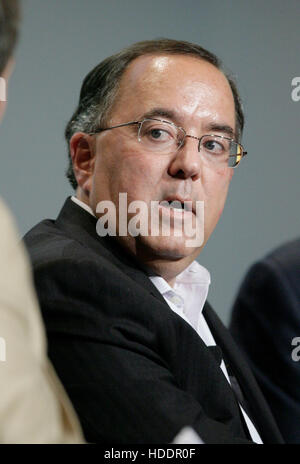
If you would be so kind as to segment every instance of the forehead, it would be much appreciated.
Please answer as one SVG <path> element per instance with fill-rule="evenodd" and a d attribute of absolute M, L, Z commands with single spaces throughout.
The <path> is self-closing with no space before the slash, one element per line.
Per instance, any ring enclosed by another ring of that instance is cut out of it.
<path fill-rule="evenodd" d="M 188 118 L 193 119 L 205 118 L 212 119 L 216 122 L 220 119 L 234 127 L 235 113 L 233 95 L 227 79 L 221 71 L 211 64 L 197 57 L 182 55 L 162 55 L 146 55 L 133 60 L 125 71 L 122 77 L 118 94 L 114 104 L 113 119 L 122 117 L 121 119 L 140 116 L 156 107 L 166 107 L 184 121 Z"/>

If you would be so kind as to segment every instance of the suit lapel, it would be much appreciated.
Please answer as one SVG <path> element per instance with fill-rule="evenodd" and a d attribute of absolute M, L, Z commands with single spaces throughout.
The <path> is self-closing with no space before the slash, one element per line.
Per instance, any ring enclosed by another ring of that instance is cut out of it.
<path fill-rule="evenodd" d="M 230 363 L 230 367 L 234 375 L 238 381 L 241 388 L 247 401 L 250 414 L 250 416 L 254 418 L 254 422 L 264 442 L 269 443 L 282 443 L 281 435 L 278 429 L 268 406 L 261 392 L 253 375 L 244 358 L 240 352 L 231 335 L 207 302 L 202 312 L 216 341 L 223 353 L 226 360 Z"/>

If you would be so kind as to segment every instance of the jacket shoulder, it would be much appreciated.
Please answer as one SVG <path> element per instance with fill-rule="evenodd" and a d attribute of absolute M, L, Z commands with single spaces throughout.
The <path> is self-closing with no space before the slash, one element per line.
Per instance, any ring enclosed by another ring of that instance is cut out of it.
<path fill-rule="evenodd" d="M 296 270 L 300 271 L 300 239 L 296 239 L 298 240 L 291 241 L 277 248 L 270 253 L 265 257 L 265 262 L 275 262 L 282 266 L 292 270 Z"/>
<path fill-rule="evenodd" d="M 65 231 L 59 228 L 54 220 L 46 219 L 39 223 L 26 233 L 24 237 L 24 242 L 31 259 L 33 266 L 35 269 L 41 265 L 48 264 L 64 259 L 76 260 L 89 255 L 88 250 L 81 244 L 73 238 L 68 235 Z"/>

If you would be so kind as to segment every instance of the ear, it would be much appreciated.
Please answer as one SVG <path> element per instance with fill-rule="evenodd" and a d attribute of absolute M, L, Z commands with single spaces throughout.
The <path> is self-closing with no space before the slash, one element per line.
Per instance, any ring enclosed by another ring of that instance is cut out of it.
<path fill-rule="evenodd" d="M 88 134 L 81 132 L 76 132 L 70 140 L 70 153 L 72 161 L 74 174 L 76 178 L 79 187 L 83 190 L 85 194 L 89 196 L 91 188 L 93 174 L 94 170 L 96 149 L 95 142 L 95 138 Z"/>
<path fill-rule="evenodd" d="M 6 106 L 6 102 L 7 84 L 14 67 L 14 63 L 15 63 L 13 58 L 10 58 L 5 68 L 1 74 L 0 79 L 0 122 L 5 111 Z"/>

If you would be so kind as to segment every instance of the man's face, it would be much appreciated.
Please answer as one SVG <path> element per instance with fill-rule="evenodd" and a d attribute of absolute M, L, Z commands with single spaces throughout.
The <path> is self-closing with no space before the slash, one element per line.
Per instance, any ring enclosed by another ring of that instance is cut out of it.
<path fill-rule="evenodd" d="M 95 212 L 99 201 L 110 200 L 116 205 L 118 223 L 119 207 L 119 193 L 127 192 L 127 203 L 137 200 L 145 201 L 150 211 L 151 201 L 175 200 L 192 201 L 194 208 L 197 201 L 204 201 L 204 242 L 202 246 L 186 247 L 186 235 L 174 236 L 174 231 L 177 226 L 173 212 L 169 209 L 160 209 L 160 221 L 165 221 L 169 216 L 171 227 L 170 236 L 130 236 L 118 238 L 127 249 L 143 262 L 148 262 L 152 259 L 181 260 L 187 265 L 194 260 L 212 232 L 222 212 L 233 171 L 228 166 L 217 167 L 206 162 L 197 149 L 199 141 L 187 137 L 185 143 L 176 153 L 160 154 L 147 151 L 137 140 L 135 127 L 130 126 L 106 131 L 97 135 L 95 145 L 96 155 L 90 182 L 89 204 Z M 123 75 L 119 91 L 107 126 L 116 125 L 132 121 L 138 121 L 148 116 L 166 120 L 184 128 L 187 134 L 199 137 L 205 134 L 212 134 L 228 136 L 225 126 L 235 130 L 235 110 L 233 96 L 227 80 L 223 74 L 209 63 L 193 57 L 176 55 L 147 55 L 133 61 Z M 195 214 L 187 213 L 186 220 L 195 226 Z"/>

